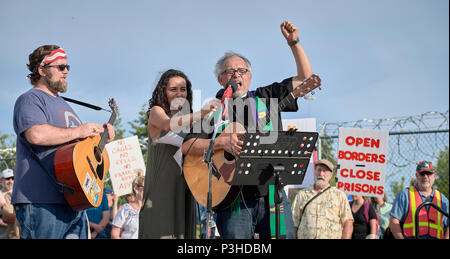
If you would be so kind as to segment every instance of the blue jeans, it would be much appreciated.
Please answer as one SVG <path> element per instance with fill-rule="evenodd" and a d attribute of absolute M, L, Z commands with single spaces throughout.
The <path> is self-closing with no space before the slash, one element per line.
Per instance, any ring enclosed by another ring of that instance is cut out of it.
<path fill-rule="evenodd" d="M 20 235 L 21 240 L 22 239 L 87 239 L 89 230 L 87 220 L 87 216 L 84 210 L 80 211 L 74 211 L 70 206 L 62 204 L 16 204 L 14 206 L 17 220 L 21 230 Z"/>
<path fill-rule="evenodd" d="M 258 199 L 249 200 L 241 201 L 240 208 L 240 213 L 234 213 L 233 216 L 230 208 L 217 212 L 217 219 L 216 223 L 221 237 L 225 239 L 252 239 L 255 233 L 259 234 L 260 239 L 271 239 L 270 230 L 270 218 L 269 205 L 265 198 L 262 197 Z M 282 191 L 285 217 L 286 235 L 286 239 L 295 239 L 293 219 L 292 218 L 292 212 L 289 201 L 284 191 Z"/>

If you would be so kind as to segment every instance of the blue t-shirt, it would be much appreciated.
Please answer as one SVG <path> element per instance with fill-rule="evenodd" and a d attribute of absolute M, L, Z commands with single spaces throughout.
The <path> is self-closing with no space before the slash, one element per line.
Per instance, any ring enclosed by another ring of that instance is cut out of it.
<path fill-rule="evenodd" d="M 390 215 L 400 221 L 402 226 L 406 218 L 409 208 L 409 187 L 404 189 L 399 193 L 397 195 L 394 202 Z M 435 194 L 435 188 L 432 193 L 427 199 L 423 194 L 418 188 L 416 183 L 415 187 L 419 192 L 423 202 L 432 202 Z M 442 205 L 442 209 L 448 213 L 449 209 L 449 202 L 447 198 L 441 192 Z M 449 220 L 444 214 L 443 219 L 444 227 L 444 231 L 449 225 Z M 430 206 L 424 206 L 426 207 L 421 209 L 429 210 Z M 432 238 L 429 236 L 424 236 L 423 238 Z"/>
<path fill-rule="evenodd" d="M 103 193 L 103 196 L 101 204 L 97 207 L 91 208 L 87 210 L 86 211 L 88 217 L 91 222 L 98 224 L 102 220 L 103 214 L 104 211 L 108 211 L 109 210 L 108 203 L 108 199 L 106 193 Z M 107 238 L 107 235 L 104 230 L 102 233 L 98 234 L 96 238 Z"/>
<path fill-rule="evenodd" d="M 62 128 L 75 127 L 82 124 L 81 121 L 69 105 L 60 96 L 54 97 L 41 90 L 33 88 L 20 96 L 16 101 L 14 108 L 13 126 L 17 136 L 16 151 L 16 166 L 15 179 L 12 196 L 11 204 L 28 203 L 67 204 L 63 194 L 58 191 L 55 185 L 44 170 L 40 167 L 36 160 L 32 158 L 30 153 L 21 141 L 25 141 L 30 146 L 53 177 L 56 179 L 54 172 L 54 155 L 56 150 L 63 145 L 49 146 L 44 146 L 30 145 L 23 135 L 24 131 L 35 125 L 49 124 L 53 126 Z"/>

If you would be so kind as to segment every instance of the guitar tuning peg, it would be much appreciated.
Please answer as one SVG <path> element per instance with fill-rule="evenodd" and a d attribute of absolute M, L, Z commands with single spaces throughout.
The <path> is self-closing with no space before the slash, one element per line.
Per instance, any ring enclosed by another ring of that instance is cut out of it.
<path fill-rule="evenodd" d="M 315 91 L 312 91 L 311 94 L 314 95 L 315 93 Z"/>
<path fill-rule="evenodd" d="M 318 87 L 319 90 L 322 90 L 321 87 Z"/>

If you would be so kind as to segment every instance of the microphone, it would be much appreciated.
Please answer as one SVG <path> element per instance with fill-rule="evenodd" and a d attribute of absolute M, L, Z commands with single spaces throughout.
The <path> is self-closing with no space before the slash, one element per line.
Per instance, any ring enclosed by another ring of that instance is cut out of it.
<path fill-rule="evenodd" d="M 232 79 L 226 83 L 224 88 L 218 91 L 216 95 L 216 99 L 221 99 L 221 104 L 220 109 L 222 110 L 221 113 L 221 117 L 224 118 L 227 112 L 228 106 L 228 101 L 232 96 L 232 95 L 236 90 L 238 86 L 237 85 L 236 80 Z M 203 161 L 208 162 L 210 162 L 212 157 L 213 152 L 213 140 L 211 140 L 209 147 L 206 153 L 205 152 L 205 157 Z M 205 117 L 207 121 L 208 120 L 212 117 L 213 117 L 214 112 L 211 112 Z M 219 126 L 218 121 L 214 121 L 214 127 Z M 210 193 L 208 193 L 208 196 L 210 196 Z M 218 120 L 221 121 L 222 119 Z M 216 132 L 216 130 L 213 131 Z M 212 119 L 211 122 L 213 121 Z M 215 132 L 214 135 L 215 137 Z"/>
<path fill-rule="evenodd" d="M 222 99 L 222 103 L 225 98 L 231 98 L 233 93 L 237 90 L 238 86 L 235 80 L 233 79 L 232 79 L 226 83 L 224 88 L 218 91 L 216 95 L 217 100 L 218 99 Z"/>
<path fill-rule="evenodd" d="M 216 99 L 221 99 L 221 108 L 224 104 L 225 97 L 226 98 L 231 98 L 233 93 L 237 90 L 238 86 L 235 80 L 233 79 L 232 79 L 226 83 L 225 87 L 219 90 L 216 94 Z M 208 120 L 213 116 L 214 112 L 211 112 L 203 119 Z"/>

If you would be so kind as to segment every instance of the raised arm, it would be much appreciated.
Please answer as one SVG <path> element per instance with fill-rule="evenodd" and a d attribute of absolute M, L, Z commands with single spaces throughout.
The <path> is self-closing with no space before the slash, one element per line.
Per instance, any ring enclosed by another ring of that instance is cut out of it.
<path fill-rule="evenodd" d="M 293 84 L 294 88 L 299 85 L 302 81 L 310 76 L 313 72 L 310 63 L 306 54 L 300 44 L 299 40 L 299 36 L 298 29 L 295 24 L 288 21 L 284 21 L 280 26 L 281 27 L 281 31 L 291 49 L 293 55 L 296 63 L 297 71 L 297 75 L 293 77 Z"/>

